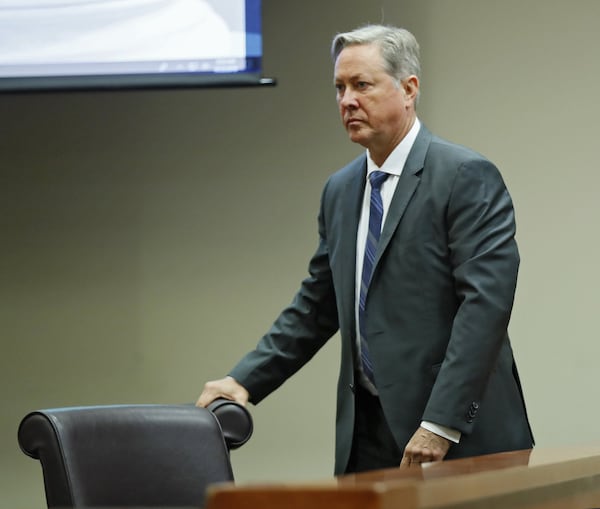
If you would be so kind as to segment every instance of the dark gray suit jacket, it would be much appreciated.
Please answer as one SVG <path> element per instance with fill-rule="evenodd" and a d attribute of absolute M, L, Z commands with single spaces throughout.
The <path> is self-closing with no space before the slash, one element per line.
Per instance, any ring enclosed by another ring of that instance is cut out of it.
<path fill-rule="evenodd" d="M 368 342 L 381 403 L 393 434 L 401 451 L 423 419 L 461 431 L 461 443 L 451 446 L 447 459 L 531 447 L 533 442 L 507 330 L 513 302 L 519 262 L 512 201 L 497 168 L 479 154 L 434 136 L 422 126 L 400 177 L 381 236 L 366 304 Z M 285 309 L 254 350 L 245 356 L 230 374 L 249 390 L 252 403 L 258 403 L 306 363 L 339 328 L 342 341 L 341 364 L 337 394 L 336 447 L 336 473 L 343 473 L 351 450 L 354 416 L 353 392 L 356 327 L 355 322 L 355 270 L 356 236 L 365 183 L 366 159 L 363 155 L 330 177 L 323 191 L 319 221 L 319 246 L 309 265 L 309 273 L 291 305 Z"/>

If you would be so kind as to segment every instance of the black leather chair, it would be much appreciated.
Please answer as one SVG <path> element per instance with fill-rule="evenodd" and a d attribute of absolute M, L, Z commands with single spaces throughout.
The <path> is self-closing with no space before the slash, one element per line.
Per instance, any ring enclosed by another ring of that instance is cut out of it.
<path fill-rule="evenodd" d="M 221 399 L 216 401 L 207 409 L 197 408 L 192 405 L 122 405 L 61 408 L 35 411 L 24 417 L 19 426 L 18 437 L 19 444 L 24 453 L 41 462 L 48 507 L 93 507 L 130 506 L 203 507 L 206 488 L 209 484 L 234 480 L 228 452 L 242 445 L 251 437 L 253 426 L 251 416 L 245 408 L 233 402 Z"/>

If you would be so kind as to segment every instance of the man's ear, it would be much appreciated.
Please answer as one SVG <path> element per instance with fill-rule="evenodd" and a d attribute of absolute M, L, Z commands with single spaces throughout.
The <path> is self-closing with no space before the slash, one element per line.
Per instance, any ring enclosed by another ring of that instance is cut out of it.
<path fill-rule="evenodd" d="M 418 95 L 419 87 L 420 86 L 419 79 L 416 75 L 410 75 L 410 76 L 402 80 L 402 86 L 404 90 L 406 100 L 407 99 L 411 99 L 415 102 Z"/>

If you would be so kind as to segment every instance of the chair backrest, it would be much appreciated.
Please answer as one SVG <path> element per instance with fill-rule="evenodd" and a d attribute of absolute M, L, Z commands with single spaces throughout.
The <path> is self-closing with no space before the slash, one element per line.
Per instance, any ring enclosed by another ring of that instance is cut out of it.
<path fill-rule="evenodd" d="M 232 481 L 233 477 L 228 450 L 242 445 L 252 434 L 252 420 L 246 408 L 228 401 L 213 403 L 213 411 L 188 405 L 119 405 L 61 408 L 35 411 L 24 417 L 19 427 L 18 436 L 19 444 L 24 453 L 41 461 L 48 507 L 174 506 L 203 507 L 206 485 L 218 482 Z"/>

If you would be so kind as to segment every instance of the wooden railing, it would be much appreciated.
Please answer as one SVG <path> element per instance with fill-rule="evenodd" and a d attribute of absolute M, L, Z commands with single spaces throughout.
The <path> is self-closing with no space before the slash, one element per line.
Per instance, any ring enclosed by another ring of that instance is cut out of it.
<path fill-rule="evenodd" d="M 495 509 L 499 508 L 516 509 L 600 509 L 600 446 L 553 449 L 541 448 L 426 464 L 403 469 L 387 469 L 306 483 L 272 483 L 239 485 L 227 484 L 210 488 L 207 501 L 207 509 L 422 509 L 426 508 L 451 509 Z"/>

